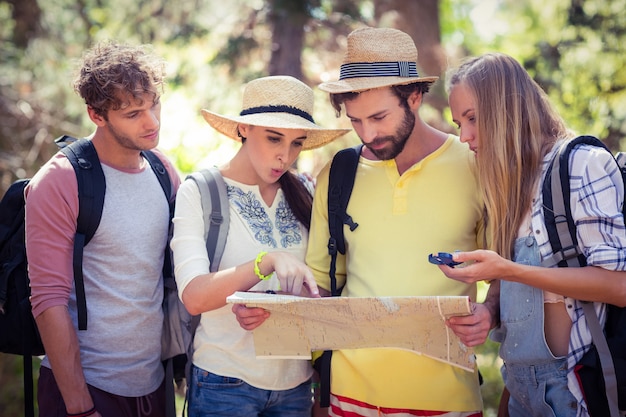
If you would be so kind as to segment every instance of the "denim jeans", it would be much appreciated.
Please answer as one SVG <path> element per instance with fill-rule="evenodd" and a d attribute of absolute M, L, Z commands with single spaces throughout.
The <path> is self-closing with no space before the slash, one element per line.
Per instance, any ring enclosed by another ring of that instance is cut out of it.
<path fill-rule="evenodd" d="M 508 408 L 510 417 L 575 417 L 577 413 L 577 401 L 567 386 L 567 365 L 566 358 L 561 358 L 552 362 L 539 365 L 504 365 L 502 371 L 503 378 L 510 393 Z"/>
<path fill-rule="evenodd" d="M 510 417 L 576 417 L 577 401 L 567 386 L 567 366 L 566 357 L 555 357 L 547 345 L 544 335 L 544 303 L 542 290 L 515 282 L 501 281 L 500 305 L 501 309 L 501 326 L 493 333 L 493 339 L 501 342 L 500 355 L 504 361 L 502 372 L 504 382 L 511 395 L 508 406 Z M 540 257 L 536 240 L 532 236 L 516 239 L 514 262 L 530 265 L 540 265 Z"/>
<path fill-rule="evenodd" d="M 256 388 L 239 379 L 217 375 L 206 371 L 193 365 L 189 396 L 189 417 L 213 416 L 234 417 L 238 416 L 281 417 L 310 417 L 312 405 L 311 381 L 309 380 L 292 389 L 277 391 Z"/>

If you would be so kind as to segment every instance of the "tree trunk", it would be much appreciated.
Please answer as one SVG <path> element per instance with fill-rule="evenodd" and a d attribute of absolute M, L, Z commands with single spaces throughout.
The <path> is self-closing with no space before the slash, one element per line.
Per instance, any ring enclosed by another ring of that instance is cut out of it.
<path fill-rule="evenodd" d="M 270 0 L 269 3 L 271 10 L 269 16 L 272 27 L 272 44 L 270 61 L 268 67 L 268 71 L 270 75 L 289 75 L 302 80 L 303 78 L 303 73 L 301 65 L 301 55 L 304 43 L 304 28 L 309 19 L 307 10 L 308 6 L 308 0 L 293 0 L 289 1 L 279 0 Z"/>
<path fill-rule="evenodd" d="M 375 0 L 375 17 L 380 27 L 393 27 L 409 34 L 415 42 L 418 52 L 418 63 L 420 76 L 437 76 L 441 77 L 433 86 L 430 93 L 425 96 L 425 102 L 434 107 L 440 112 L 447 107 L 447 101 L 443 77 L 446 69 L 446 56 L 441 43 L 441 38 L 438 0 Z"/>
<path fill-rule="evenodd" d="M 41 10 L 36 0 L 6 0 L 12 7 L 12 16 L 15 23 L 15 27 L 13 33 L 13 40 L 16 46 L 22 49 L 26 49 L 30 40 L 34 38 L 40 33 L 41 29 L 40 19 L 41 17 Z"/>

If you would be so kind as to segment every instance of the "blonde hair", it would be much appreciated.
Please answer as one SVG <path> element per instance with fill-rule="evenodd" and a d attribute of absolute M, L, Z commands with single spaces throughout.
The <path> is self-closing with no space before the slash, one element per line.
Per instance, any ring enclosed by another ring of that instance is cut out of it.
<path fill-rule="evenodd" d="M 450 87 L 463 83 L 475 97 L 475 112 L 478 142 L 477 173 L 487 212 L 490 247 L 504 257 L 511 259 L 514 243 L 522 221 L 530 209 L 536 186 L 540 176 L 542 160 L 557 140 L 573 136 L 550 103 L 546 94 L 517 61 L 508 55 L 497 53 L 490 53 L 465 61 L 449 79 Z"/>

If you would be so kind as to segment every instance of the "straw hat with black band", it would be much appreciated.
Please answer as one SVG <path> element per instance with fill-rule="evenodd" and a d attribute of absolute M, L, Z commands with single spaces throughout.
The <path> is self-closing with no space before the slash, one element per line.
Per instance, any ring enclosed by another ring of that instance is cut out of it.
<path fill-rule="evenodd" d="M 417 70 L 417 63 L 418 53 L 413 40 L 409 35 L 399 30 L 390 28 L 376 28 L 366 27 L 351 32 L 347 39 L 347 49 L 340 71 L 339 81 L 321 83 L 318 88 L 331 94 L 351 92 L 359 92 L 388 86 L 408 84 L 419 82 L 431 83 L 437 80 L 436 76 L 420 77 Z"/>
<path fill-rule="evenodd" d="M 238 124 L 244 124 L 283 129 L 304 129 L 307 133 L 307 137 L 303 144 L 303 151 L 318 148 L 347 133 L 351 129 L 328 129 L 318 126 L 312 117 L 314 98 L 313 90 L 302 82 L 291 76 L 270 76 L 256 79 L 246 84 L 243 95 L 243 105 L 239 116 L 231 117 L 221 115 L 205 109 L 201 111 L 204 118 L 211 126 L 219 132 L 237 141 L 242 141 L 238 134 Z"/>

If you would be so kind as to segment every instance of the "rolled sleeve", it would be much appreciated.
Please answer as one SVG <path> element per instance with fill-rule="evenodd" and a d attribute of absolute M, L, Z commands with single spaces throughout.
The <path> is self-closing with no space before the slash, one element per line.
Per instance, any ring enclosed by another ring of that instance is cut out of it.
<path fill-rule="evenodd" d="M 622 209 L 622 204 L 624 200 L 624 188 L 621 174 L 611 155 L 602 149 L 585 146 L 580 146 L 573 154 L 571 173 L 571 200 L 572 214 L 577 227 L 578 239 L 589 264 L 611 270 L 626 270 L 626 231 Z"/>
<path fill-rule="evenodd" d="M 43 166 L 30 182 L 25 191 L 25 224 L 26 246 L 31 292 L 31 302 L 33 314 L 35 318 L 48 308 L 61 305 L 67 306 L 73 283 L 72 256 L 78 210 L 77 181 L 73 168 L 67 159 L 62 154 L 58 154 Z"/>

